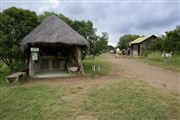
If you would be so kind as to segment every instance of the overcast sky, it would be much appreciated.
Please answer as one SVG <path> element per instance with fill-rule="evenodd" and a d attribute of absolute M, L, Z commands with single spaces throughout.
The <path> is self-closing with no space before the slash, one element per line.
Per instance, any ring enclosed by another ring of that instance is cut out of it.
<path fill-rule="evenodd" d="M 10 7 L 15 6 L 20 8 L 29 9 L 36 12 L 37 14 L 41 14 L 45 11 L 52 11 L 57 13 L 61 13 L 68 17 L 72 19 L 83 20 L 89 20 L 93 22 L 98 34 L 102 32 L 107 32 L 109 35 L 109 44 L 116 45 L 120 36 L 127 34 L 149 35 L 153 34 L 158 35 L 162 34 L 166 31 L 172 30 L 178 25 L 180 25 L 180 0 L 0 0 L 0 12 Z"/>

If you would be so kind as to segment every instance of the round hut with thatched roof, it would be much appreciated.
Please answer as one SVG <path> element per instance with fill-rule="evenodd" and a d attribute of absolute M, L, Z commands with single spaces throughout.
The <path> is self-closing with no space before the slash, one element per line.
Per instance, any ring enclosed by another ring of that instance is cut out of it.
<path fill-rule="evenodd" d="M 83 66 L 81 60 L 81 53 L 82 49 L 84 49 L 88 48 L 88 42 L 85 38 L 75 31 L 68 25 L 56 16 L 50 16 L 46 18 L 45 18 L 39 26 L 38 26 L 25 37 L 22 41 L 22 46 L 28 60 L 29 66 L 29 75 L 33 77 L 41 73 L 48 73 L 59 72 L 73 72 L 73 70 L 77 72 L 78 73 L 84 74 Z"/>

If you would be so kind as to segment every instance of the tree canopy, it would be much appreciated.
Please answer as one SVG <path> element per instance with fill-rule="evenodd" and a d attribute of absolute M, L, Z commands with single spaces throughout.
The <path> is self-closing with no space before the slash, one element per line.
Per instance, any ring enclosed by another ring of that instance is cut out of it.
<path fill-rule="evenodd" d="M 95 39 L 95 43 L 93 40 L 92 47 L 94 47 L 90 50 L 92 50 L 91 53 L 96 54 L 100 54 L 106 52 L 107 52 L 108 46 L 108 40 L 109 38 L 107 33 L 105 32 L 103 32 L 101 36 L 98 36 L 96 40 Z"/>
<path fill-rule="evenodd" d="M 7 9 L 2 12 L 0 12 L 0 60 L 4 62 L 11 70 L 17 70 L 25 68 L 26 64 L 25 63 L 25 58 L 22 52 L 20 43 L 23 38 L 31 31 L 37 26 L 38 26 L 43 19 L 51 15 L 55 15 L 57 16 L 65 22 L 76 31 L 86 38 L 88 40 L 89 44 L 89 54 L 92 55 L 97 55 L 105 51 L 106 51 L 108 43 L 108 34 L 105 32 L 101 33 L 103 34 L 99 36 L 96 34 L 97 29 L 95 28 L 94 27 L 92 22 L 88 20 L 87 21 L 83 20 L 73 20 L 67 17 L 62 14 L 58 14 L 53 12 L 45 12 L 41 15 L 37 16 L 35 12 L 28 10 L 12 7 Z"/>
<path fill-rule="evenodd" d="M 115 48 L 115 47 L 111 45 L 108 45 L 107 47 L 108 51 L 116 49 Z"/>
<path fill-rule="evenodd" d="M 13 70 L 18 70 L 16 69 L 22 68 L 19 66 L 22 66 L 23 69 L 25 65 L 25 59 L 23 58 L 23 54 L 20 47 L 20 43 L 23 37 L 24 37 L 33 29 L 39 24 L 39 19 L 35 12 L 18 8 L 12 7 L 10 8 L 5 10 L 1 13 L 0 14 L 0 60 L 1 60 L 8 66 Z"/>
<path fill-rule="evenodd" d="M 148 49 L 152 51 L 164 51 L 169 52 L 171 51 L 175 53 L 180 53 L 180 26 L 177 26 L 174 30 L 166 32 L 165 31 L 165 35 L 161 36 L 155 41 L 154 41 L 150 44 Z"/>
<path fill-rule="evenodd" d="M 163 50 L 167 51 L 180 52 L 180 26 L 178 26 L 173 30 L 165 33 L 167 34 L 163 37 L 161 38 L 164 40 L 163 45 Z"/>
<path fill-rule="evenodd" d="M 118 41 L 117 48 L 118 46 L 121 50 L 127 48 L 128 47 L 128 43 L 138 38 L 140 36 L 137 35 L 127 34 L 119 38 L 119 43 Z"/>

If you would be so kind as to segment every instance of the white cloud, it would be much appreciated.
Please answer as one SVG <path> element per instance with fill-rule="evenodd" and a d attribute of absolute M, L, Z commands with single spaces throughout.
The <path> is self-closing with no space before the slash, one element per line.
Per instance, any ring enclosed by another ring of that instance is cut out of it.
<path fill-rule="evenodd" d="M 52 11 L 56 9 L 60 6 L 60 1 L 58 0 L 37 0 L 35 1 L 31 0 L 33 1 L 19 0 L 2 0 L 1 3 L 1 7 L 0 11 L 4 10 L 4 9 L 14 6 L 25 9 L 29 9 L 35 11 L 39 14 L 43 13 L 45 11 Z"/>
<path fill-rule="evenodd" d="M 18 2 L 18 0 L 14 0 L 14 2 L 8 2 L 3 0 L 1 7 L 1 11 L 9 7 L 15 6 L 35 11 L 39 14 L 43 13 L 45 11 L 53 11 L 57 13 L 61 13 L 68 17 L 72 19 L 85 20 L 89 20 L 93 22 L 95 27 L 98 29 L 98 34 L 105 32 L 109 33 L 110 43 L 114 45 L 118 42 L 119 37 L 125 34 L 137 34 L 141 35 L 156 34 L 156 35 L 161 34 L 165 31 L 175 28 L 176 25 L 180 24 L 180 2 L 177 0 L 160 0 L 154 1 L 147 0 L 144 2 L 141 0 L 137 2 L 131 2 L 127 2 L 123 0 L 122 2 L 115 1 L 109 2 L 100 2 L 100 0 L 91 2 L 84 2 L 79 1 L 77 2 L 70 0 L 71 1 L 61 0 L 39 0 L 39 2 L 28 1 L 24 2 Z"/>

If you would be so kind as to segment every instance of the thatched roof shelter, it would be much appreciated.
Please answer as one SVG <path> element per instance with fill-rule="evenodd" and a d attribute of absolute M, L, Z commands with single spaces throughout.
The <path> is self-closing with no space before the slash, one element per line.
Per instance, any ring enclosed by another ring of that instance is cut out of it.
<path fill-rule="evenodd" d="M 56 16 L 49 16 L 42 21 L 42 23 L 33 30 L 22 40 L 21 44 L 24 50 L 29 66 L 29 75 L 33 77 L 44 72 L 57 72 L 55 71 L 64 72 L 72 73 L 71 68 L 76 68 L 76 72 L 81 74 L 85 74 L 84 73 L 83 65 L 81 61 L 82 57 L 81 54 L 86 53 L 85 51 L 87 47 L 88 49 L 88 42 L 85 38 L 75 31 L 68 25 Z"/>
<path fill-rule="evenodd" d="M 29 46 L 27 45 L 40 44 L 58 44 L 73 45 L 84 46 L 88 46 L 88 42 L 85 38 L 75 31 L 68 25 L 56 16 L 50 16 L 46 18 L 45 18 L 39 26 L 38 26 L 23 39 L 21 45 L 22 43 L 23 48 L 27 48 Z"/>

